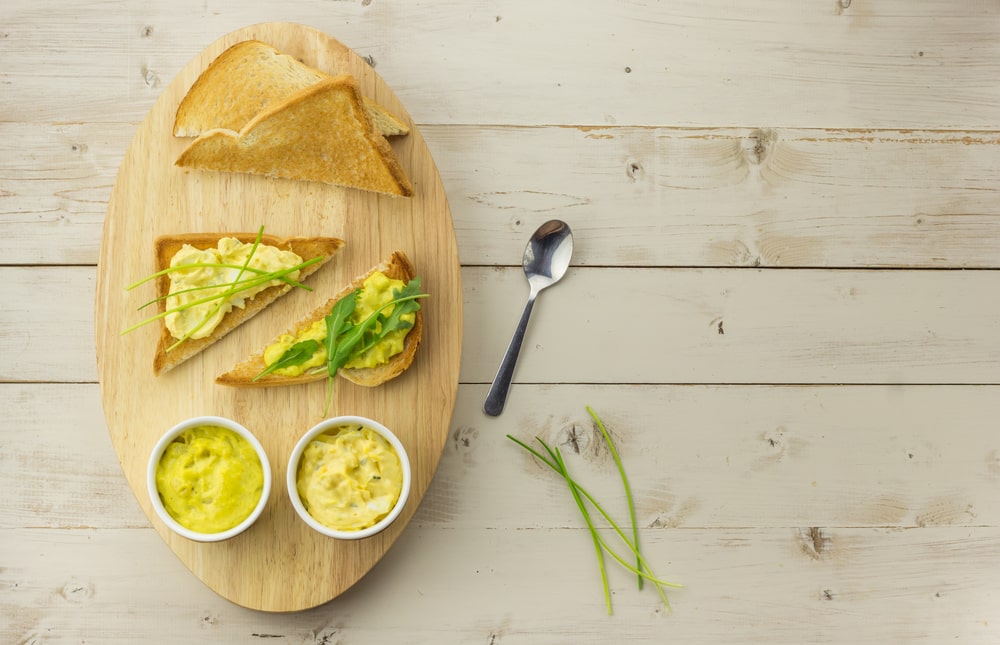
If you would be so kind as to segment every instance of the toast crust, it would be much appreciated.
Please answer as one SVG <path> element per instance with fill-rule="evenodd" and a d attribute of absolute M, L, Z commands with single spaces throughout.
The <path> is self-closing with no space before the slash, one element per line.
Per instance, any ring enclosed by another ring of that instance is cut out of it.
<path fill-rule="evenodd" d="M 372 368 L 342 368 L 336 373 L 347 380 L 362 386 L 374 387 L 401 375 L 412 363 L 423 336 L 423 307 L 416 312 L 414 324 L 405 337 L 403 351 L 390 358 L 388 362 Z M 325 380 L 328 376 L 326 370 L 294 376 L 286 376 L 270 373 L 253 382 L 254 377 L 266 368 L 262 349 L 259 353 L 252 355 L 216 378 L 216 383 L 234 387 L 269 387 L 295 385 Z M 412 263 L 403 252 L 397 250 L 389 258 L 363 275 L 357 277 L 347 286 L 284 333 L 296 336 L 317 321 L 328 315 L 336 302 L 363 286 L 364 281 L 375 271 L 380 271 L 388 277 L 408 282 L 416 276 Z M 272 339 L 267 346 L 279 341 L 281 334 Z"/>
<path fill-rule="evenodd" d="M 176 165 L 203 170 L 249 173 L 295 180 L 315 181 L 400 196 L 412 196 L 413 188 L 395 153 L 384 137 L 378 133 L 365 109 L 355 79 L 349 75 L 340 75 L 323 80 L 293 95 L 287 100 L 259 113 L 238 132 L 224 129 L 209 130 L 194 140 L 176 161 Z"/>
<path fill-rule="evenodd" d="M 330 76 L 322 71 L 315 69 L 261 41 L 250 39 L 235 44 L 216 57 L 194 82 L 178 106 L 173 127 L 173 135 L 179 137 L 195 137 L 214 129 L 240 130 L 261 111 Z M 365 108 L 383 136 L 405 135 L 409 133 L 409 127 L 372 99 L 364 97 Z"/>
<path fill-rule="evenodd" d="M 292 288 L 288 284 L 270 287 L 260 292 L 241 309 L 235 308 L 224 316 L 219 324 L 210 335 L 199 339 L 188 339 L 172 350 L 166 351 L 176 340 L 162 323 L 153 361 L 153 373 L 158 376 L 174 368 L 199 353 L 254 316 Z M 324 266 L 346 244 L 341 239 L 329 237 L 297 237 L 281 238 L 270 235 L 263 235 L 260 243 L 293 251 L 305 261 L 317 257 L 324 257 L 322 261 L 302 269 L 298 280 L 301 282 Z M 232 237 L 243 243 L 253 242 L 257 238 L 257 233 L 193 233 L 159 237 L 155 242 L 156 272 L 169 267 L 171 259 L 183 245 L 188 244 L 200 249 L 215 247 L 221 238 Z M 170 283 L 169 276 L 163 275 L 156 278 L 156 289 L 158 298 L 167 295 Z M 165 301 L 161 300 L 159 304 L 160 313 L 165 310 Z"/>

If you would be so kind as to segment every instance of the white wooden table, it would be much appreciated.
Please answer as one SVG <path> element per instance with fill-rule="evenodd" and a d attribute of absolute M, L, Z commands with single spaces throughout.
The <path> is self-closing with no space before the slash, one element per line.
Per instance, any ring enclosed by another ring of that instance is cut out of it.
<path fill-rule="evenodd" d="M 0 459 L 0 643 L 607 643 L 1000 643 L 1000 272 L 1000 1 L 987 0 L 554 1 L 117 1 L 12 0 L 0 8 Z M 403 536 L 371 573 L 336 600 L 309 611 L 277 615 L 239 608 L 211 592 L 172 555 L 139 509 L 111 447 L 97 385 L 93 333 L 93 290 L 104 211 L 118 165 L 134 131 L 166 83 L 205 46 L 230 30 L 263 21 L 297 21 L 323 30 L 367 57 L 407 107 L 431 148 L 448 192 L 461 255 L 465 316 L 461 382 L 449 440 L 431 488 Z M 611 568 L 613 615 L 606 614 L 591 540 L 564 485 L 504 437 L 542 438 L 561 446 L 572 471 L 621 518 L 624 510 L 617 474 L 585 410 L 588 404 L 602 416 L 617 441 L 635 493 L 641 543 L 659 575 L 683 583 L 668 614 L 649 585 L 640 592 L 625 571 Z M 527 294 L 519 259 L 530 231 L 552 216 L 566 220 L 577 235 L 574 262 L 565 281 L 539 298 L 506 413 L 494 420 L 481 413 L 482 400 Z"/>

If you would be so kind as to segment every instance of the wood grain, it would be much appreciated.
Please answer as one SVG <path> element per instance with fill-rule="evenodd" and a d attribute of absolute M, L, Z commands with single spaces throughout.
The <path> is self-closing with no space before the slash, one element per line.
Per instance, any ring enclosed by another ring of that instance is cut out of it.
<path fill-rule="evenodd" d="M 512 409 L 497 418 L 487 418 L 480 409 L 488 386 L 463 384 L 434 481 L 407 529 L 533 530 L 577 526 L 578 516 L 564 486 L 505 437 L 508 433 L 531 443 L 537 435 L 562 450 L 572 472 L 618 512 L 621 486 L 584 406 L 592 405 L 613 435 L 635 489 L 639 525 L 648 528 L 718 529 L 808 527 L 872 528 L 979 527 L 1000 525 L 1000 500 L 991 492 L 1000 480 L 1000 439 L 981 430 L 1000 414 L 1000 386 L 758 386 L 556 385 L 515 387 Z M 0 488 L 8 492 L 0 529 L 26 527 L 60 529 L 125 529 L 150 527 L 121 474 L 100 410 L 98 386 L 69 384 L 2 384 L 0 395 L 17 404 L 8 422 L 20 431 L 0 434 Z M 48 487 L 18 485 L 39 471 L 47 474 Z"/>
<path fill-rule="evenodd" d="M 282 486 L 275 486 L 262 518 L 247 532 L 222 544 L 198 544 L 171 534 L 157 519 L 153 523 L 173 551 L 207 586 L 242 606 L 269 611 L 299 610 L 321 604 L 340 594 L 374 566 L 401 533 L 430 482 L 440 456 L 456 394 L 462 331 L 461 287 L 452 221 L 434 163 L 417 129 L 396 144 L 396 151 L 417 189 L 414 198 L 400 199 L 306 182 L 274 180 L 258 176 L 189 172 L 172 165 L 187 141 L 169 136 L 176 105 L 202 69 L 231 43 L 256 37 L 329 73 L 348 72 L 357 78 L 362 91 L 408 121 L 404 108 L 362 59 L 324 33 L 301 26 L 277 23 L 250 27 L 221 37 L 187 66 L 163 93 L 129 146 L 110 198 L 98 268 L 95 309 L 97 365 L 111 440 L 144 512 L 153 513 L 144 491 L 146 462 L 153 445 L 166 428 L 187 417 L 214 414 L 236 419 L 257 435 L 269 455 L 275 482 L 283 482 L 288 457 L 299 436 L 323 418 L 324 384 L 248 391 L 215 386 L 214 377 L 262 346 L 340 288 L 399 248 L 410 256 L 434 300 L 425 307 L 427 329 L 417 362 L 404 376 L 381 388 L 336 387 L 331 413 L 375 417 L 397 433 L 409 452 L 413 468 L 412 500 L 391 528 L 370 539 L 338 542 L 317 534 L 297 519 Z M 152 240 L 165 233 L 253 231 L 262 224 L 277 237 L 328 235 L 346 240 L 346 245 L 310 283 L 316 291 L 292 293 L 199 355 L 159 379 L 152 376 L 152 352 L 158 331 L 153 324 L 121 337 L 119 331 L 138 319 L 134 307 L 150 295 L 124 292 L 124 286 L 153 273 Z"/>
<path fill-rule="evenodd" d="M 1000 616 L 995 601 L 995 570 L 985 565 L 1000 549 L 1000 528 L 933 527 L 907 530 L 848 528 L 822 531 L 820 553 L 814 553 L 812 536 L 796 527 L 769 529 L 661 529 L 644 531 L 641 538 L 653 563 L 688 586 L 671 594 L 673 613 L 665 612 L 651 587 L 638 591 L 631 576 L 612 570 L 613 616 L 606 615 L 591 544 L 584 528 L 564 527 L 509 531 L 481 528 L 422 528 L 409 531 L 365 581 L 326 606 L 296 613 L 268 614 L 247 611 L 225 602 L 200 585 L 191 585 L 150 530 L 56 531 L 25 528 L 0 532 L 9 564 L 0 574 L 0 594 L 11 619 L 0 631 L 14 643 L 99 641 L 113 645 L 150 641 L 169 645 L 208 641 L 321 643 L 346 642 L 382 643 L 403 640 L 412 643 L 495 643 L 558 644 L 628 642 L 730 643 L 734 639 L 752 645 L 833 643 L 930 645 L 954 641 L 971 645 L 994 645 L 1000 636 Z"/>
<path fill-rule="evenodd" d="M 518 265 L 527 235 L 540 223 L 557 214 L 571 222 L 578 243 L 573 262 L 579 266 L 682 266 L 998 268 L 1000 201 L 994 179 L 1000 171 L 1000 138 L 989 132 L 976 132 L 754 128 L 516 127 L 420 126 L 439 166 L 451 205 L 463 265 Z M 64 125 L 0 122 L 0 136 L 16 154 L 0 159 L 0 251 L 8 264 L 95 264 L 105 208 L 121 156 L 135 127 L 124 123 Z"/>
<path fill-rule="evenodd" d="M 0 409 L 0 491 L 0 643 L 325 643 L 752 643 L 762 645 L 1000 643 L 997 585 L 1000 543 L 997 304 L 1000 192 L 1000 4 L 992 0 L 951 3 L 922 0 L 690 0 L 599 3 L 471 0 L 301 0 L 279 6 L 272 1 L 13 0 L 0 7 L 0 140 Z M 329 604 L 299 612 L 255 612 L 233 604 L 200 582 L 164 544 L 122 474 L 101 407 L 95 362 L 93 294 L 105 212 L 122 154 L 161 94 L 201 50 L 235 28 L 276 19 L 313 25 L 353 49 L 388 83 L 432 152 L 451 205 L 460 260 L 465 330 L 456 405 L 435 475 L 403 533 L 376 568 Z M 610 425 L 637 493 L 644 542 L 662 574 L 685 583 L 666 615 L 650 589 L 639 592 L 624 572 L 612 570 L 614 616 L 605 615 L 591 545 L 564 487 L 506 440 L 506 433 L 558 441 L 576 474 L 621 511 L 615 470 L 594 443 L 584 404 L 594 405 Z M 486 419 L 480 405 L 527 291 L 518 263 L 530 230 L 550 217 L 565 217 L 576 232 L 574 267 L 564 282 L 540 298 L 507 413 Z"/>
<path fill-rule="evenodd" d="M 997 383 L 1000 366 L 1000 339 L 995 332 L 999 307 L 983 295 L 996 289 L 997 271 L 863 270 L 668 269 L 611 267 L 572 268 L 563 281 L 540 295 L 514 378 L 517 383 L 809 383 L 936 384 Z M 7 284 L 10 306 L 0 309 L 0 349 L 8 359 L 0 365 L 0 379 L 15 381 L 97 381 L 91 339 L 62 333 L 65 328 L 92 328 L 89 298 L 94 276 L 93 267 L 0 267 L 0 283 Z M 491 381 L 528 292 L 521 268 L 466 267 L 461 271 L 466 328 L 476 330 L 462 341 L 461 382 L 482 383 Z M 646 336 L 628 333 L 621 316 L 639 310 L 657 332 Z M 242 334 L 265 343 L 275 323 L 252 323 Z M 304 294 L 288 294 L 289 307 L 306 314 L 313 301 Z M 242 335 L 231 352 L 248 352 L 256 347 Z M 38 299 L 31 308 L 16 304 Z M 231 350 L 221 349 L 217 362 Z"/>
<path fill-rule="evenodd" d="M 521 389 L 522 411 L 487 420 L 478 408 L 487 386 L 461 386 L 453 424 L 434 482 L 398 543 L 364 580 L 322 608 L 281 614 L 244 611 L 197 583 L 169 552 L 138 507 L 118 469 L 99 410 L 96 385 L 8 384 L 0 386 L 2 399 L 21 402 L 11 424 L 19 433 L 0 431 L 0 486 L 12 492 L 0 529 L 0 601 L 11 620 L 0 624 L 0 637 L 9 642 L 98 640 L 109 643 L 277 639 L 317 644 L 326 640 L 392 641 L 403 628 L 410 642 L 479 642 L 505 638 L 528 643 L 595 641 L 612 637 L 638 642 L 659 642 L 664 632 L 688 642 L 720 643 L 735 633 L 746 643 L 842 642 L 846 632 L 858 643 L 937 643 L 958 635 L 963 643 L 993 643 L 1000 623 L 992 595 L 996 571 L 986 564 L 1000 546 L 997 499 L 989 493 L 1000 475 L 994 436 L 980 432 L 1000 406 L 995 387 L 876 387 L 554 386 Z M 613 568 L 614 617 L 605 616 L 590 544 L 564 488 L 505 439 L 505 433 L 550 438 L 562 446 L 574 472 L 616 512 L 623 511 L 615 468 L 592 442 L 575 454 L 562 433 L 577 424 L 585 438 L 592 430 L 581 407 L 586 402 L 600 411 L 621 450 L 641 508 L 642 542 L 659 572 L 687 586 L 671 595 L 675 611 L 667 616 L 650 588 L 640 593 L 629 578 Z M 42 490 L 17 484 L 40 469 L 49 474 Z M 395 620 L 385 620 L 385 606 L 396 607 Z"/>
<path fill-rule="evenodd" d="M 308 24 L 338 35 L 343 43 L 371 59 L 419 124 L 726 126 L 772 127 L 996 129 L 1000 124 L 1000 86 L 982 80 L 1000 76 L 997 5 L 989 0 L 955 3 L 903 0 L 828 0 L 804 3 L 799 0 L 762 0 L 752 3 L 694 0 L 570 4 L 514 0 L 502 3 L 443 0 L 432 5 L 409 2 L 331 2 L 312 0 L 281 8 L 281 19 Z M 200 50 L 219 35 L 249 24 L 276 19 L 273 4 L 257 1 L 206 5 L 200 0 L 181 0 L 172 4 L 129 5 L 129 15 L 113 20 L 100 17 L 120 12 L 120 6 L 106 1 L 97 5 L 45 0 L 20 8 L 18 19 L 4 29 L 4 66 L 0 78 L 14 90 L 4 107 L 33 121 L 67 121 L 66 95 L 46 90 L 86 76 L 89 89 L 75 98 L 70 121 L 141 121 L 150 103 L 187 62 L 192 45 Z"/>

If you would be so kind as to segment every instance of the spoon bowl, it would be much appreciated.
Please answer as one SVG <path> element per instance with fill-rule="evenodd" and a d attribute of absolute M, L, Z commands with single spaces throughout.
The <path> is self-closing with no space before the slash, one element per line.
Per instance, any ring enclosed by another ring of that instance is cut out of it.
<path fill-rule="evenodd" d="M 485 401 L 484 412 L 491 416 L 498 416 L 504 409 L 513 375 L 535 300 L 539 292 L 559 281 L 565 274 L 570 264 L 573 250 L 573 238 L 571 228 L 562 220 L 550 220 L 541 225 L 532 235 L 525 250 L 522 264 L 530 289 L 528 299 Z"/>

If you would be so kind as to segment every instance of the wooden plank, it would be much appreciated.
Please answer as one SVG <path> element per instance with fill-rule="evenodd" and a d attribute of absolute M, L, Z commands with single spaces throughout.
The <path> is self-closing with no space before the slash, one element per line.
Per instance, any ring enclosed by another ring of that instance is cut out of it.
<path fill-rule="evenodd" d="M 135 128 L 133 124 L 40 124 L 0 122 L 0 136 L 8 142 L 7 152 L 0 160 L 0 251 L 5 259 L 4 264 L 96 264 L 104 219 L 114 178 Z"/>
<path fill-rule="evenodd" d="M 839 267 L 996 267 L 997 217 L 995 178 L 1000 169 L 1000 138 L 991 133 L 733 129 L 702 130 L 622 128 L 440 128 L 432 142 L 454 208 L 463 262 L 470 264 L 517 264 L 528 235 L 543 220 L 558 216 L 570 223 L 579 242 L 573 262 L 583 265 Z"/>
<path fill-rule="evenodd" d="M 572 269 L 565 280 L 539 296 L 514 380 L 525 383 L 591 382 L 601 383 L 994 383 L 1000 366 L 1000 342 L 994 332 L 997 315 L 982 295 L 995 288 L 997 276 L 993 271 L 883 271 L 636 269 Z M 465 293 L 469 294 L 466 328 L 476 332 L 464 345 L 462 382 L 491 381 L 528 290 L 520 270 L 469 269 L 463 272 Z M 509 314 L 498 315 L 497 299 L 509 306 Z"/>
<path fill-rule="evenodd" d="M 0 382 L 60 381 L 83 382 L 97 382 L 93 316 L 96 268 L 89 267 L 0 267 L 3 306 L 0 310 L 0 352 L 9 368 L 0 368 Z"/>
<path fill-rule="evenodd" d="M 5 493 L 4 513 L 0 518 L 0 530 L 12 528 L 129 528 L 150 526 L 127 485 L 122 469 L 112 447 L 97 385 L 5 384 L 0 387 L 0 401 L 4 401 L 5 421 L 0 428 L 0 483 Z"/>
<path fill-rule="evenodd" d="M 628 3 L 506 2 L 366 3 L 307 0 L 285 10 L 283 19 L 321 28 L 370 59 L 420 123 L 554 124 L 809 127 L 869 127 L 991 129 L 1000 125 L 1000 86 L 981 80 L 1000 76 L 996 5 L 988 2 L 944 3 L 885 0 L 878 2 L 770 0 L 749 4 L 687 0 L 665 3 L 648 0 Z M 139 121 L 161 90 L 200 49 L 222 34 L 246 25 L 275 19 L 271 4 L 260 0 L 208 7 L 196 0 L 128 7 L 124 12 L 118 2 L 74 4 L 45 0 L 21 8 L 3 27 L 5 119 L 19 121 Z M 65 95 L 50 88 L 71 87 L 80 78 L 87 79 L 85 92 L 73 92 L 72 116 L 67 113 Z"/>
<path fill-rule="evenodd" d="M 518 529 L 578 527 L 580 519 L 563 483 L 506 438 L 508 433 L 532 444 L 536 435 L 562 451 L 571 470 L 624 523 L 621 483 L 584 406 L 592 405 L 613 435 L 635 490 L 638 524 L 643 527 L 706 528 L 864 527 L 885 528 L 1000 526 L 1000 501 L 993 492 L 1000 478 L 1000 449 L 990 428 L 1000 412 L 998 387 L 912 386 L 554 386 L 514 387 L 507 411 L 496 419 L 480 412 L 487 386 L 463 385 L 460 390 L 448 440 L 433 482 L 411 524 L 435 529 Z M 7 422 L 0 431 L 0 489 L 8 492 L 0 528 L 129 528 L 150 526 L 127 485 L 111 445 L 95 385 L 7 384 L 0 386 L 0 399 L 7 402 Z M 23 486 L 23 482 L 43 478 L 46 486 Z"/>
<path fill-rule="evenodd" d="M 506 438 L 509 433 L 539 450 L 536 437 L 560 449 L 571 472 L 623 522 L 627 521 L 621 482 L 602 437 L 585 408 L 591 405 L 613 437 L 635 493 L 637 521 L 641 527 L 848 527 L 995 526 L 1000 524 L 1000 499 L 992 492 L 1000 480 L 1000 449 L 990 427 L 999 407 L 996 387 L 910 386 L 631 386 L 602 384 L 589 386 L 550 385 L 513 387 L 505 414 L 494 420 L 480 412 L 487 386 L 465 386 L 461 389 L 450 441 L 427 502 L 427 512 L 445 526 L 514 528 L 576 526 L 578 513 L 561 479 Z"/>
<path fill-rule="evenodd" d="M 1000 171 L 1000 139 L 992 133 L 738 129 L 606 128 L 435 126 L 424 130 L 452 207 L 462 263 L 517 265 L 530 232 L 545 219 L 559 216 L 571 223 L 578 241 L 575 264 L 603 266 L 715 266 L 999 268 L 1000 208 L 994 179 Z M 0 253 L 7 264 L 96 264 L 105 210 L 116 171 L 135 128 L 130 123 L 50 125 L 0 122 L 0 136 L 15 154 L 0 161 Z"/>
<path fill-rule="evenodd" d="M 514 379 L 522 383 L 932 383 L 996 383 L 1000 367 L 1000 342 L 996 334 L 997 306 L 983 295 L 995 291 L 998 275 L 995 271 L 881 271 L 641 269 L 582 267 L 571 269 L 564 281 L 540 295 Z M 92 329 L 93 267 L 0 267 L 6 305 L 0 312 L 0 353 L 8 359 L 0 367 L 0 381 L 96 381 L 94 340 L 85 330 Z M 460 380 L 465 383 L 491 382 L 528 293 L 521 268 L 464 267 L 462 273 L 465 325 Z M 226 352 L 226 344 L 208 351 Z"/>
<path fill-rule="evenodd" d="M 847 528 L 828 531 L 818 543 L 797 529 L 655 530 L 642 534 L 647 555 L 664 576 L 681 580 L 687 587 L 671 593 L 672 614 L 664 611 L 652 587 L 637 590 L 631 576 L 612 568 L 613 617 L 605 613 L 595 559 L 586 532 L 576 529 L 511 530 L 418 528 L 407 532 L 381 564 L 351 590 L 327 605 L 305 612 L 269 614 L 244 610 L 220 599 L 184 570 L 152 530 L 54 530 L 20 529 L 0 531 L 0 603 L 8 619 L 0 623 L 3 642 L 64 644 L 97 641 L 110 644 L 154 641 L 165 645 L 218 640 L 245 642 L 397 642 L 403 633 L 407 643 L 475 642 L 566 643 L 643 642 L 718 643 L 732 641 L 767 645 L 852 642 L 862 645 L 942 643 L 993 644 L 1000 638 L 1000 614 L 994 601 L 996 570 L 988 564 L 1000 548 L 1000 528 L 929 528 L 895 531 Z"/>

